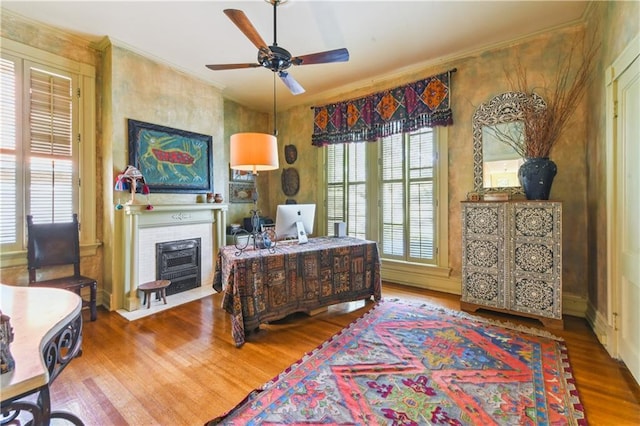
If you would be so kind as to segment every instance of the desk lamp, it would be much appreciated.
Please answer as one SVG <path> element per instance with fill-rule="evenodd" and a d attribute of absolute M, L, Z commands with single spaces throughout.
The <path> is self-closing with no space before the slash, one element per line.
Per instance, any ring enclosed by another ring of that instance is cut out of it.
<path fill-rule="evenodd" d="M 260 225 L 259 212 L 257 205 L 258 201 L 257 180 L 258 171 L 268 171 L 278 169 L 279 165 L 278 159 L 277 138 L 273 135 L 261 133 L 238 133 L 231 136 L 230 141 L 230 165 L 231 169 L 250 172 L 254 175 L 254 182 L 256 182 L 256 187 L 253 196 L 254 208 L 251 212 L 252 216 L 252 230 L 251 235 L 253 239 L 254 248 L 258 248 L 258 237 Z"/>

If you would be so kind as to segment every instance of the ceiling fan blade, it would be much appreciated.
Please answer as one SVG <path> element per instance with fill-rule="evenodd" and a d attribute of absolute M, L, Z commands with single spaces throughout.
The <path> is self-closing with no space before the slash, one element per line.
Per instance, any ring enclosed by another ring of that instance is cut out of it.
<path fill-rule="evenodd" d="M 268 49 L 266 44 L 255 28 L 246 16 L 243 11 L 234 9 L 225 9 L 224 12 L 229 18 L 244 34 L 258 49 Z"/>
<path fill-rule="evenodd" d="M 289 89 L 293 95 L 301 94 L 305 92 L 305 89 L 288 73 L 284 71 L 280 71 L 278 74 L 283 82 Z"/>
<path fill-rule="evenodd" d="M 206 67 L 212 70 L 226 70 L 235 69 L 250 68 L 254 68 L 261 67 L 261 65 L 257 63 L 241 63 L 239 64 L 224 64 L 210 65 L 206 65 Z"/>
<path fill-rule="evenodd" d="M 342 48 L 333 50 L 321 52 L 295 57 L 291 60 L 294 65 L 304 65 L 326 63 L 341 62 L 345 62 L 349 60 L 349 53 L 346 48 Z"/>

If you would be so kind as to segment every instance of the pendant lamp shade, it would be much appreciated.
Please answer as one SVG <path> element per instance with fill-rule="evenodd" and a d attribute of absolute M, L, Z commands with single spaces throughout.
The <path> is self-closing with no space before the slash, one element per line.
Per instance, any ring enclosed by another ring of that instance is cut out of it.
<path fill-rule="evenodd" d="M 230 141 L 230 168 L 236 170 L 249 171 L 256 175 L 258 171 L 266 171 L 278 169 L 279 165 L 278 158 L 277 138 L 273 135 L 260 133 L 238 133 L 231 136 Z"/>

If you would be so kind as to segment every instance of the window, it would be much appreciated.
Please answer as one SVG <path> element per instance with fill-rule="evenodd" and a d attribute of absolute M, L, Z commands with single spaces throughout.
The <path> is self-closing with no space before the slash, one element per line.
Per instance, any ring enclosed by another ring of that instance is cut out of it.
<path fill-rule="evenodd" d="M 380 141 L 380 156 L 381 226 L 380 244 L 382 256 L 415 262 L 434 263 L 437 244 L 435 216 L 436 201 L 434 195 L 434 170 L 436 161 L 434 146 L 433 130 L 428 128 L 416 132 L 392 135 L 384 138 Z"/>
<path fill-rule="evenodd" d="M 332 145 L 327 148 L 327 235 L 334 233 L 334 223 L 339 222 L 346 222 L 348 226 L 348 234 L 355 237 L 367 238 L 366 227 L 367 210 L 366 155 L 366 143 L 354 143 Z"/>
<path fill-rule="evenodd" d="M 440 276 L 448 276 L 447 194 L 446 185 L 439 185 L 439 182 L 446 182 L 447 171 L 446 158 L 439 155 L 442 150 L 446 153 L 446 131 L 439 128 L 424 128 L 416 131 L 384 137 L 375 143 L 357 143 L 329 145 L 325 148 L 326 210 L 326 231 L 328 235 L 333 235 L 335 222 L 346 221 L 348 235 L 378 241 L 380 253 L 383 260 L 383 276 L 385 265 L 395 264 L 412 265 L 426 267 Z"/>
<path fill-rule="evenodd" d="M 93 99 L 94 89 L 93 67 L 77 63 L 7 40 L 2 39 L 3 48 L 0 60 L 0 118 L 1 122 L 0 133 L 0 243 L 3 253 L 3 266 L 7 265 L 4 258 L 7 252 L 19 252 L 25 250 L 26 234 L 25 215 L 33 215 L 36 223 L 69 222 L 73 213 L 78 213 L 81 221 L 90 226 L 81 231 L 81 240 L 95 242 L 95 205 L 81 209 L 81 197 L 90 192 L 95 193 L 94 176 L 85 179 L 90 182 L 81 190 L 81 170 L 95 171 L 95 149 L 92 135 L 94 115 Z M 88 87 L 89 97 L 82 97 L 84 87 Z M 91 144 L 83 150 L 85 143 Z"/>

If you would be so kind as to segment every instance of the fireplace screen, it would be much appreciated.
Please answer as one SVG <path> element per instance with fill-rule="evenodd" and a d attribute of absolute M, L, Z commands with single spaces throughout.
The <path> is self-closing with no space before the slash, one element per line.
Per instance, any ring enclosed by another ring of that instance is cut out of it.
<path fill-rule="evenodd" d="M 167 295 L 174 294 L 202 286 L 201 285 L 201 239 L 198 238 L 175 241 L 156 243 L 156 279 L 161 280 L 170 280 L 171 284 L 166 290 Z"/>

